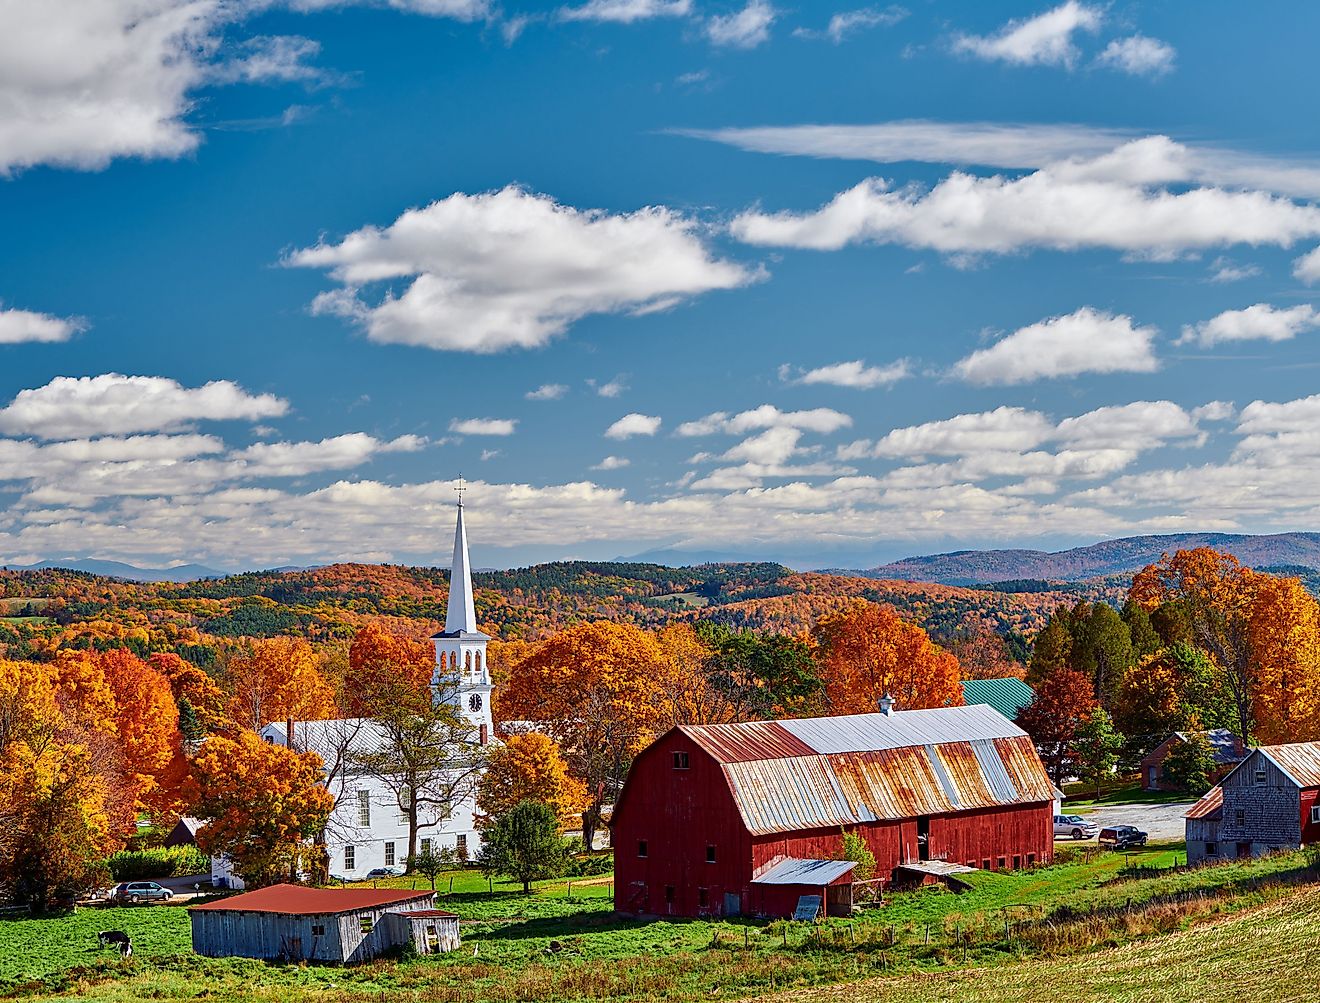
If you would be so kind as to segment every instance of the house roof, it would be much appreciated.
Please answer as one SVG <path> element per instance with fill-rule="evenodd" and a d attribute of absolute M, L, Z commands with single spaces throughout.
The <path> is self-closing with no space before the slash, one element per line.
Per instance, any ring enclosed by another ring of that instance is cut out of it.
<path fill-rule="evenodd" d="M 1216 820 L 1222 816 L 1223 791 L 1221 787 L 1215 786 L 1204 795 L 1186 812 L 1184 817 L 1190 819 Z"/>
<path fill-rule="evenodd" d="M 1320 742 L 1306 742 L 1259 747 L 1257 751 L 1267 758 L 1295 783 L 1301 788 L 1320 787 Z"/>
<path fill-rule="evenodd" d="M 962 682 L 964 701 L 967 705 L 987 704 L 1009 719 L 1014 719 L 1020 710 L 1032 702 L 1034 695 L 1033 689 L 1020 679 L 1010 678 L 966 680 Z"/>
<path fill-rule="evenodd" d="M 1216 764 L 1225 765 L 1239 762 L 1246 758 L 1247 751 L 1242 749 L 1235 733 L 1228 729 L 1220 728 L 1200 732 L 1210 744 Z M 1194 732 L 1178 731 L 1173 736 L 1184 742 L 1188 741 Z"/>
<path fill-rule="evenodd" d="M 1028 735 L 988 705 L 974 706 L 709 726 L 685 726 L 678 729 L 719 762 L 746 828 L 754 835 L 828 827 L 1052 800 L 1055 791 Z"/>
<path fill-rule="evenodd" d="M 820 886 L 827 885 L 852 871 L 857 866 L 855 861 L 807 859 L 784 857 L 775 860 L 760 874 L 753 878 L 751 883 L 766 885 L 797 885 Z"/>
<path fill-rule="evenodd" d="M 246 893 L 191 907 L 189 911 L 215 911 L 248 912 L 306 915 L 324 915 L 356 912 L 392 905 L 433 899 L 435 893 L 429 890 L 423 891 L 392 889 L 346 888 L 314 888 L 290 884 L 277 884 Z"/>

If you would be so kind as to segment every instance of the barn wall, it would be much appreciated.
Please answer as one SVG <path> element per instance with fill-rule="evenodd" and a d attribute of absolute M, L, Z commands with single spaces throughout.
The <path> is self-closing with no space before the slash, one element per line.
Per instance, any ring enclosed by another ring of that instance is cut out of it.
<path fill-rule="evenodd" d="M 269 960 L 285 958 L 292 960 L 342 961 L 344 957 L 340 927 L 337 916 L 298 915 L 212 910 L 190 912 L 193 948 L 196 953 L 214 957 L 238 956 Z M 313 933 L 313 925 L 325 926 L 325 935 L 317 937 Z"/>
<path fill-rule="evenodd" d="M 1053 802 L 1043 802 L 1038 804 L 983 809 L 930 818 L 929 839 L 929 858 L 995 870 L 1012 870 L 1053 861 Z"/>
<path fill-rule="evenodd" d="M 681 732 L 672 732 L 644 751 L 633 764 L 626 786 L 627 793 L 615 811 L 612 828 L 615 851 L 615 907 L 622 912 L 659 915 L 724 915 L 734 911 L 726 908 L 725 895 L 734 897 L 738 911 L 750 911 L 751 839 L 744 826 L 719 764 Z M 689 769 L 673 769 L 673 753 L 688 753 Z M 716 847 L 716 863 L 707 863 L 706 846 Z M 638 843 L 647 842 L 647 858 L 638 857 Z M 665 892 L 672 888 L 672 900 Z"/>
<path fill-rule="evenodd" d="M 1300 805 L 1301 839 L 1302 845 L 1308 845 L 1313 843 L 1320 842 L 1320 823 L 1312 822 L 1311 817 L 1312 808 L 1317 804 L 1319 792 L 1316 788 L 1309 788 L 1301 791 L 1299 799 Z"/>
<path fill-rule="evenodd" d="M 1234 845 L 1221 849 L 1221 856 L 1258 855 L 1277 848 L 1299 846 L 1301 841 L 1301 809 L 1298 789 L 1291 779 L 1256 750 L 1222 781 L 1223 807 L 1219 831 L 1221 842 Z M 1255 779 L 1256 771 L 1264 771 L 1265 783 L 1257 786 Z"/>

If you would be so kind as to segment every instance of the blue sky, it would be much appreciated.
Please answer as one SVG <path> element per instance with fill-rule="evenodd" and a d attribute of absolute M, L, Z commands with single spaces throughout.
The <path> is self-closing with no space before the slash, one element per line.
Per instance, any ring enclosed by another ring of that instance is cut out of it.
<path fill-rule="evenodd" d="M 619 0 L 541 7 L 483 0 L 0 0 L 0 563 L 82 556 L 240 568 L 351 559 L 444 563 L 457 473 L 470 480 L 470 530 L 477 564 L 625 555 L 662 547 L 854 568 L 913 553 L 979 546 L 1064 546 L 1142 532 L 1315 530 L 1320 461 L 1316 288 L 1320 270 L 1320 146 L 1304 101 L 1318 82 L 1311 46 L 1320 12 L 1298 6 L 1281 18 L 1224 3 L 802 5 Z"/>

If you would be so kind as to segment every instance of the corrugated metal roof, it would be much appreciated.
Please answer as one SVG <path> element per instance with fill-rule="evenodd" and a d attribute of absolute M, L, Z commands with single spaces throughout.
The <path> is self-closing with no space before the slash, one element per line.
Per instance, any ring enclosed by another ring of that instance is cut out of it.
<path fill-rule="evenodd" d="M 1021 679 L 1010 678 L 967 680 L 962 682 L 964 702 L 969 705 L 984 704 L 992 707 L 1007 718 L 1014 719 L 1019 711 L 1030 703 L 1034 697 L 1034 690 Z"/>
<path fill-rule="evenodd" d="M 1185 814 L 1184 818 L 1193 819 L 1212 819 L 1218 817 L 1222 813 L 1223 793 L 1222 787 L 1216 786 L 1199 799 Z"/>
<path fill-rule="evenodd" d="M 823 886 L 829 884 L 853 870 L 856 866 L 856 862 L 843 860 L 824 860 L 789 858 L 783 858 L 773 863 L 761 874 L 753 878 L 751 883 L 758 884 Z"/>
<path fill-rule="evenodd" d="M 435 892 L 393 889 L 341 888 L 314 888 L 290 884 L 278 884 L 216 901 L 190 907 L 190 911 L 228 911 L 315 915 L 347 913 L 408 902 L 433 899 Z"/>
<path fill-rule="evenodd" d="M 1237 736 L 1230 729 L 1213 729 L 1197 733 L 1180 731 L 1173 734 L 1186 743 L 1193 734 L 1199 734 L 1205 737 L 1211 747 L 1216 763 L 1223 765 L 1233 764 L 1243 760 L 1249 750 L 1242 749 L 1241 744 Z"/>
<path fill-rule="evenodd" d="M 1320 787 L 1320 742 L 1308 742 L 1259 747 L 1258 751 L 1264 755 L 1301 787 Z"/>
<path fill-rule="evenodd" d="M 685 728 L 681 729 L 720 762 L 747 830 L 756 835 L 949 813 L 956 811 L 1053 800 L 1055 791 L 1027 735 L 987 705 L 840 717 Z"/>

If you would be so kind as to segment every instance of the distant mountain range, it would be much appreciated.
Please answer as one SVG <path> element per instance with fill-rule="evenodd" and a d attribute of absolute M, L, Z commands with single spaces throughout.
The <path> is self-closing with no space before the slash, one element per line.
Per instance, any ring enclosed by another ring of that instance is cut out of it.
<path fill-rule="evenodd" d="M 908 558 L 855 573 L 874 578 L 919 581 L 963 586 L 1020 580 L 1075 581 L 1111 575 L 1128 575 L 1176 550 L 1207 546 L 1233 555 L 1244 564 L 1256 568 L 1281 567 L 1320 569 L 1320 533 L 1291 533 L 1268 535 L 1242 535 L 1215 533 L 1191 533 L 1123 538 L 1057 552 L 1020 549 L 1008 550 L 972 550 Z"/>
<path fill-rule="evenodd" d="M 121 562 L 97 559 L 75 559 L 71 560 L 51 560 L 29 565 L 6 565 L 5 569 L 14 571 L 55 569 L 59 568 L 84 572 L 101 576 L 140 582 L 186 582 L 223 577 L 228 573 L 195 563 L 166 568 L 143 568 Z"/>

